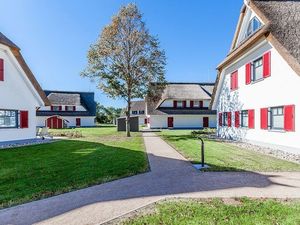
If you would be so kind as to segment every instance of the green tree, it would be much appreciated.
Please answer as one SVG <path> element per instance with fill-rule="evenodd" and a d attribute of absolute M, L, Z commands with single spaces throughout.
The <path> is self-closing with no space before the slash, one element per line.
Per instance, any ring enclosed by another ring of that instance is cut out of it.
<path fill-rule="evenodd" d="M 127 104 L 126 117 L 126 128 L 128 138 L 130 135 L 130 112 L 132 99 L 137 98 L 143 98 L 149 91 L 150 83 L 165 83 L 165 71 L 166 59 L 164 51 L 160 49 L 158 39 L 150 34 L 142 19 L 142 15 L 135 4 L 130 4 L 121 8 L 117 15 L 112 18 L 112 22 L 104 28 L 98 40 L 90 48 L 88 52 L 88 65 L 81 75 L 97 82 L 97 86 L 111 98 L 121 98 L 125 100 Z"/>

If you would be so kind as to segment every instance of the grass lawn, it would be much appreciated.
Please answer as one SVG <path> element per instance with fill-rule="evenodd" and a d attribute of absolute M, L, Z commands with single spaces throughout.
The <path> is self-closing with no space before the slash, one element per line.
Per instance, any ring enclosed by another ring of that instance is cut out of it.
<path fill-rule="evenodd" d="M 117 133 L 115 127 L 105 127 L 103 128 L 89 128 L 75 129 L 82 132 L 83 137 L 78 139 L 64 140 L 52 143 L 4 150 L 0 150 L 0 207 L 5 207 L 30 201 L 97 184 L 132 175 L 146 171 L 148 167 L 147 155 L 145 154 L 143 141 L 140 133 L 132 133 L 132 138 L 126 138 L 124 133 Z"/>
<path fill-rule="evenodd" d="M 170 224 L 179 225 L 192 224 L 211 225 L 215 224 L 222 225 L 234 224 L 253 225 L 263 224 L 266 225 L 273 225 L 278 224 L 293 225 L 300 224 L 300 202 L 281 202 L 273 200 L 261 200 L 239 199 L 233 204 L 225 204 L 221 199 L 215 199 L 213 200 L 202 201 L 190 200 L 171 201 L 158 203 L 153 212 L 142 216 L 135 217 L 124 222 L 124 224 L 133 224 L 137 225 L 152 224 Z"/>
<path fill-rule="evenodd" d="M 295 163 L 279 159 L 266 155 L 249 150 L 236 147 L 230 144 L 206 139 L 205 142 L 205 162 L 211 167 L 208 171 L 300 171 L 300 164 Z M 190 161 L 199 163 L 201 159 L 200 141 L 191 136 L 191 130 L 166 130 L 159 133 L 158 134 L 171 145 L 175 148 Z"/>

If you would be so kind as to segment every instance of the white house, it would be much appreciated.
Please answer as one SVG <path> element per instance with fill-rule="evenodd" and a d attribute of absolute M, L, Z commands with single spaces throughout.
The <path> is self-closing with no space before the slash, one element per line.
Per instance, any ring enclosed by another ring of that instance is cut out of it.
<path fill-rule="evenodd" d="M 154 96 L 146 98 L 146 110 L 147 124 L 149 128 L 191 128 L 196 129 L 209 127 L 212 128 L 216 127 L 216 111 L 208 109 L 211 100 L 211 96 L 214 85 L 213 83 L 168 83 L 163 89 Z"/>
<path fill-rule="evenodd" d="M 139 125 L 142 125 L 147 124 L 147 118 L 145 112 L 145 102 L 144 100 L 140 100 L 138 101 L 132 101 L 131 105 L 131 109 L 130 114 L 132 116 L 138 116 L 139 118 Z"/>
<path fill-rule="evenodd" d="M 9 141 L 31 139 L 36 137 L 36 108 L 46 105 L 49 105 L 49 102 L 43 91 L 34 76 L 30 69 L 27 65 L 20 52 L 20 48 L 17 46 L 1 33 L 0 34 L 0 112 L 0 142 Z"/>
<path fill-rule="evenodd" d="M 94 100 L 94 92 L 78 92 L 56 91 L 52 91 L 46 90 L 44 91 L 47 96 L 52 106 L 47 106 L 39 108 L 37 112 L 37 127 L 47 127 L 55 129 L 67 128 L 72 127 L 91 127 L 95 126 L 96 108 L 96 104 Z"/>
<path fill-rule="evenodd" d="M 221 137 L 248 141 L 263 145 L 280 147 L 284 150 L 300 153 L 300 57 L 300 1 L 271 1 L 252 0 L 244 2 L 230 51 L 225 59 L 217 68 L 218 74 L 213 94 L 211 107 L 218 111 L 218 119 L 217 134 Z"/>

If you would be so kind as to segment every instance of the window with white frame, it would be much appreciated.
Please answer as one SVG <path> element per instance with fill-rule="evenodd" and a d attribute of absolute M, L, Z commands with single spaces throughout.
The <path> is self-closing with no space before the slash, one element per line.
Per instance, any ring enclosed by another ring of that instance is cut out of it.
<path fill-rule="evenodd" d="M 15 110 L 0 110 L 0 128 L 16 128 L 18 125 L 18 112 Z"/>
<path fill-rule="evenodd" d="M 269 108 L 268 113 L 269 114 L 268 119 L 268 127 L 271 129 L 275 129 L 280 130 L 284 129 L 284 108 L 282 107 L 271 107 L 273 108 Z"/>
<path fill-rule="evenodd" d="M 260 21 L 255 17 L 253 17 L 250 21 L 248 27 L 247 26 L 247 31 L 245 37 L 246 38 L 250 36 L 256 32 L 262 25 Z"/>
<path fill-rule="evenodd" d="M 223 114 L 223 126 L 228 126 L 228 114 L 229 113 L 225 112 Z"/>
<path fill-rule="evenodd" d="M 252 81 L 254 81 L 259 80 L 263 78 L 263 58 L 261 57 L 259 58 L 254 61 L 253 60 L 252 67 L 252 71 L 253 69 L 252 76 Z"/>
<path fill-rule="evenodd" d="M 201 107 L 200 106 L 200 102 L 198 101 L 194 101 L 193 106 L 197 108 Z"/>
<path fill-rule="evenodd" d="M 65 109 L 67 111 L 73 111 L 73 106 L 66 106 Z"/>
<path fill-rule="evenodd" d="M 134 115 L 137 115 L 138 113 L 138 111 L 132 111 L 133 116 Z"/>
<path fill-rule="evenodd" d="M 60 111 L 60 106 L 52 106 L 52 110 L 55 111 Z"/>
<path fill-rule="evenodd" d="M 139 113 L 140 115 L 145 113 L 144 110 L 139 110 Z"/>
<path fill-rule="evenodd" d="M 243 127 L 247 128 L 248 126 L 248 120 L 249 122 L 248 117 L 248 110 L 244 110 L 240 112 L 240 123 L 241 127 Z"/>
<path fill-rule="evenodd" d="M 183 101 L 177 101 L 177 108 L 183 108 Z"/>

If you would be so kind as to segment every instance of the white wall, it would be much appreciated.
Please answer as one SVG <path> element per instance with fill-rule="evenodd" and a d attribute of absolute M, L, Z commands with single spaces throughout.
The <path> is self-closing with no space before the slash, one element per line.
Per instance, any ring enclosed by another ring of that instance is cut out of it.
<path fill-rule="evenodd" d="M 5 141 L 18 140 L 36 138 L 36 107 L 42 106 L 43 103 L 40 97 L 30 82 L 22 69 L 10 51 L 6 46 L 0 44 L 0 58 L 4 59 L 4 81 L 0 81 L 0 109 L 21 110 L 28 111 L 29 115 L 29 128 L 19 129 L 21 128 L 0 128 L 0 142 Z"/>
<path fill-rule="evenodd" d="M 69 117 L 61 117 L 64 119 L 70 122 L 66 124 L 69 127 L 75 127 L 76 125 L 76 118 L 81 118 L 81 126 L 84 127 L 95 126 L 95 117 L 79 117 L 81 116 L 75 117 L 71 117 L 67 116 Z M 42 127 L 46 126 L 45 125 L 45 120 L 50 117 L 41 116 L 37 116 L 36 120 L 37 126 Z"/>
<path fill-rule="evenodd" d="M 300 148 L 300 126 L 300 94 L 299 90 L 300 84 L 300 76 L 296 74 L 276 50 L 267 42 L 265 41 L 260 43 L 256 49 L 243 57 L 223 71 L 221 75 L 223 77 L 219 87 L 220 94 L 216 100 L 217 105 L 213 106 L 219 111 L 217 112 L 236 111 L 243 109 L 255 109 L 255 129 L 252 129 L 219 127 L 218 132 L 220 136 L 225 136 L 236 139 L 240 138 L 247 140 L 260 142 L 291 147 Z M 290 105 L 295 104 L 295 121 L 296 131 L 292 132 L 264 130 L 260 129 L 260 109 L 263 108 L 277 106 Z M 267 51 L 271 51 L 271 76 L 261 81 L 248 85 L 245 84 L 245 64 L 257 58 Z M 230 73 L 238 69 L 239 90 L 230 92 Z M 232 116 L 234 125 L 234 115 L 233 118 Z"/>
<path fill-rule="evenodd" d="M 173 117 L 173 122 L 174 128 L 202 128 L 203 126 L 203 117 L 209 117 L 209 127 L 214 128 L 212 127 L 216 127 L 216 115 L 150 115 L 150 123 L 149 127 L 152 128 L 168 128 L 168 117 Z"/>

